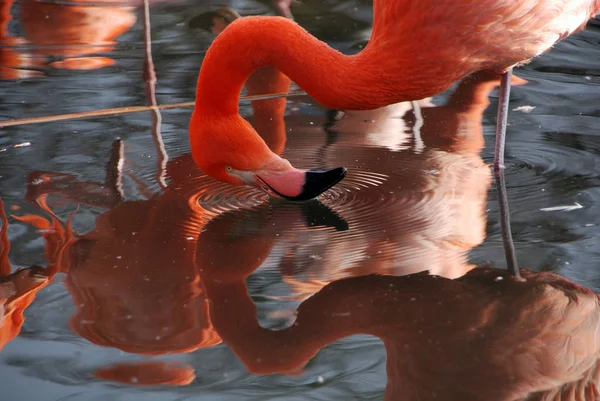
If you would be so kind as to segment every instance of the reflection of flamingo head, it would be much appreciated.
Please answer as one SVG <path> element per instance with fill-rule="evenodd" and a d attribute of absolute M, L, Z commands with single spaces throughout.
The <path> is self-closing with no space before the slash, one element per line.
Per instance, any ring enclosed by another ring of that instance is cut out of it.
<path fill-rule="evenodd" d="M 252 210 L 233 210 L 217 216 L 207 224 L 196 245 L 196 260 L 202 261 L 201 277 L 205 280 L 221 281 L 238 280 L 253 271 L 265 261 L 278 239 L 293 226 L 301 222 L 308 227 L 325 227 L 332 228 L 338 231 L 346 231 L 349 227 L 344 218 L 323 204 L 317 201 L 302 203 L 292 203 L 276 200 L 272 200 Z"/>
<path fill-rule="evenodd" d="M 114 64 L 114 60 L 103 57 L 81 57 L 91 54 L 112 51 L 114 46 L 114 39 L 121 35 L 132 27 L 136 20 L 133 7 L 84 5 L 77 6 L 40 2 L 33 0 L 24 0 L 21 5 L 20 17 L 26 39 L 36 46 L 40 46 L 36 50 L 37 54 L 67 57 L 65 60 L 52 63 L 52 67 L 71 69 L 93 69 Z"/>

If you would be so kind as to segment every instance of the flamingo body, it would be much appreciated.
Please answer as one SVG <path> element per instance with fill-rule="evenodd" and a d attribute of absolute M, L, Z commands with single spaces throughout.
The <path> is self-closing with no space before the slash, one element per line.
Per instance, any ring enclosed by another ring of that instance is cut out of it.
<path fill-rule="evenodd" d="M 429 0 L 375 0 L 372 38 L 364 50 L 355 55 L 344 55 L 318 40 L 292 21 L 281 17 L 246 17 L 233 21 L 212 44 L 202 65 L 197 85 L 196 102 L 189 129 L 192 152 L 197 163 L 208 175 L 225 182 L 275 188 L 283 182 L 297 183 L 285 194 L 292 199 L 301 193 L 302 171 L 294 168 L 269 150 L 256 133 L 238 114 L 238 99 L 244 82 L 255 69 L 270 65 L 283 72 L 323 105 L 338 109 L 372 109 L 403 101 L 421 99 L 444 91 L 454 82 L 476 71 L 487 70 L 501 73 L 540 54 L 565 37 L 582 28 L 588 19 L 600 10 L 600 0 L 469 0 L 451 1 Z M 269 180 L 259 179 L 266 173 L 270 173 Z M 326 188 L 334 184 L 320 183 Z"/>

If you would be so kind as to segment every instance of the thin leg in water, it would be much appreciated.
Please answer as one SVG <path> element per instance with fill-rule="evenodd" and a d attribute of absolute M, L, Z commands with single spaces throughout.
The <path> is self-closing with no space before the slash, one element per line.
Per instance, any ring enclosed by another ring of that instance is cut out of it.
<path fill-rule="evenodd" d="M 510 216 L 505 181 L 504 168 L 494 170 L 495 179 L 496 183 L 498 198 L 500 219 L 501 231 L 507 266 L 507 270 L 511 271 L 517 278 L 521 277 L 519 271 L 515 248 L 512 236 L 510 222 Z"/>
<path fill-rule="evenodd" d="M 497 118 L 496 133 L 496 139 L 494 155 L 494 172 L 504 168 L 504 156 L 506 136 L 507 121 L 511 82 L 512 78 L 512 67 L 502 74 L 499 92 L 499 102 Z"/>

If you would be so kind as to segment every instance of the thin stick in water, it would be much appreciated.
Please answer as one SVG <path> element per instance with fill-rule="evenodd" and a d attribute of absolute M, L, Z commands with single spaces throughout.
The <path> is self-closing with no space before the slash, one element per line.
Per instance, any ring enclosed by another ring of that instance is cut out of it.
<path fill-rule="evenodd" d="M 108 116 L 140 112 L 153 111 L 154 109 L 165 110 L 171 109 L 193 107 L 195 103 L 194 101 L 186 102 L 153 106 L 131 106 L 127 107 L 106 109 L 83 112 L 70 113 L 57 115 L 5 120 L 0 122 L 0 128 L 22 125 L 35 124 L 85 118 L 104 116 Z M 303 91 L 295 91 L 288 93 L 282 93 L 259 95 L 244 96 L 240 97 L 240 102 L 247 101 L 262 100 L 266 100 L 284 97 L 298 97 L 308 95 Z"/>

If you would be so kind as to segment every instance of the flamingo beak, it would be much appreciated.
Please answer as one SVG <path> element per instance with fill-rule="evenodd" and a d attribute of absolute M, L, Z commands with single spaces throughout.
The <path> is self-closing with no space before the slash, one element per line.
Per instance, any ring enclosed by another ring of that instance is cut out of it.
<path fill-rule="evenodd" d="M 259 188 L 274 196 L 296 201 L 305 201 L 316 197 L 332 187 L 342 180 L 346 174 L 346 169 L 341 167 L 325 170 L 314 169 L 308 170 L 298 169 L 291 167 L 283 170 L 265 170 L 253 172 L 237 172 L 239 177 L 243 178 L 246 183 Z"/>
<path fill-rule="evenodd" d="M 317 169 L 305 170 L 293 169 L 288 171 L 278 172 L 262 172 L 256 175 L 258 184 L 261 188 L 269 190 L 281 197 L 289 200 L 300 201 L 308 200 L 316 197 L 332 187 L 342 180 L 346 174 L 346 170 L 343 166 L 327 170 L 321 170 Z"/>

